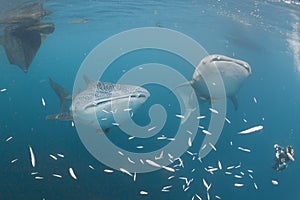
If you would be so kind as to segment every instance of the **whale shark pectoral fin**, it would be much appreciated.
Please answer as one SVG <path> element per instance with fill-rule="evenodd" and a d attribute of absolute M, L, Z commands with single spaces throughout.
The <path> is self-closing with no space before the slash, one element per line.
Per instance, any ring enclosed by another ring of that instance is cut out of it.
<path fill-rule="evenodd" d="M 185 117 L 181 120 L 181 124 L 184 124 L 189 118 L 192 112 L 196 110 L 196 107 L 193 107 L 190 102 L 193 102 L 194 98 L 193 92 L 192 90 L 189 96 L 183 96 L 182 99 L 184 106 L 184 111 L 183 116 Z"/>
<path fill-rule="evenodd" d="M 73 120 L 73 117 L 69 114 L 71 113 L 58 113 L 60 114 L 56 114 L 48 115 L 46 116 L 46 120 L 57 120 L 66 121 Z"/>
<path fill-rule="evenodd" d="M 181 120 L 181 124 L 183 124 L 187 121 L 191 114 L 193 112 L 197 109 L 195 108 L 186 108 L 184 115 L 184 118 Z"/>
<path fill-rule="evenodd" d="M 183 91 L 179 92 L 183 105 L 183 113 L 182 113 L 184 117 L 185 118 L 181 119 L 181 124 L 183 124 L 187 121 L 190 116 L 192 112 L 196 110 L 196 107 L 192 105 L 192 102 L 196 101 L 198 101 L 194 99 L 195 95 L 193 95 L 194 91 L 195 90 L 191 90 L 191 92 L 189 93 L 185 91 Z M 177 90 L 182 87 L 189 86 L 191 86 L 192 82 L 193 81 L 190 81 L 183 83 L 175 87 L 175 90 Z"/>
<path fill-rule="evenodd" d="M 191 83 L 193 82 L 190 81 L 186 82 L 176 86 L 175 89 L 176 90 L 181 87 L 187 86 L 193 84 Z"/>
<path fill-rule="evenodd" d="M 88 88 L 90 85 L 92 85 L 92 82 L 87 75 L 83 75 L 83 78 Z"/>
<path fill-rule="evenodd" d="M 238 96 L 234 95 L 230 97 L 230 99 L 232 102 L 235 109 L 236 111 L 238 108 L 238 102 L 237 97 Z"/>

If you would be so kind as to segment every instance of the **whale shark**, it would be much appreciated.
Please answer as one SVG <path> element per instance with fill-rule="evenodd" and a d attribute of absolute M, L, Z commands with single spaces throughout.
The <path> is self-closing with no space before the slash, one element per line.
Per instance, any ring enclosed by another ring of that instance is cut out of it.
<path fill-rule="evenodd" d="M 97 82 L 92 82 L 85 78 L 87 85 L 86 89 L 76 94 L 72 97 L 70 93 L 57 83 L 50 79 L 49 80 L 50 85 L 60 99 L 60 113 L 46 116 L 46 120 L 72 120 L 76 117 L 77 121 L 83 124 L 96 127 L 100 120 L 102 130 L 107 130 L 114 124 L 114 116 L 122 114 L 127 111 L 134 112 L 138 108 L 146 101 L 150 94 L 145 88 L 133 85 L 113 84 L 114 83 L 95 81 Z M 122 120 L 118 122 L 126 121 L 125 117 L 117 118 Z M 71 104 L 68 111 L 67 108 L 69 101 Z"/>
<path fill-rule="evenodd" d="M 193 74 L 193 77 L 190 83 L 194 89 L 197 96 L 198 100 L 216 100 L 222 98 L 221 93 L 213 93 L 213 94 L 209 92 L 202 74 L 203 70 L 210 77 L 206 77 L 212 80 L 217 75 L 209 71 L 214 67 L 216 67 L 220 74 L 223 81 L 224 86 L 226 95 L 232 102 L 236 110 L 238 107 L 238 103 L 236 95 L 245 81 L 252 73 L 250 65 L 247 62 L 222 55 L 210 55 L 203 58 Z"/>
<path fill-rule="evenodd" d="M 209 55 L 203 58 L 195 70 L 191 81 L 182 84 L 176 87 L 181 87 L 187 85 L 191 85 L 197 97 L 198 102 L 215 101 L 222 98 L 229 98 L 232 102 L 235 109 L 238 109 L 237 93 L 240 89 L 247 78 L 252 74 L 251 67 L 247 62 L 240 60 L 228 57 L 223 55 L 213 54 L 214 55 Z M 223 82 L 225 91 L 223 92 L 210 92 L 207 86 L 206 79 L 213 83 L 217 76 L 220 76 Z M 189 116 L 189 114 L 194 109 L 190 107 L 189 102 L 190 97 L 186 95 L 182 97 L 186 108 L 186 115 Z"/>

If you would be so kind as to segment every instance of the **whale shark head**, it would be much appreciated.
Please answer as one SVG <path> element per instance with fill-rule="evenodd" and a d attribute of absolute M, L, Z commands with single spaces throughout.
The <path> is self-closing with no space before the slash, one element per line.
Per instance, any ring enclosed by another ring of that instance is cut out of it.
<path fill-rule="evenodd" d="M 206 57 L 201 61 L 203 65 L 215 65 L 219 69 L 221 73 L 224 73 L 225 69 L 226 71 L 230 70 L 238 72 L 234 75 L 238 75 L 238 73 L 242 73 L 243 70 L 245 74 L 250 75 L 251 75 L 251 68 L 249 64 L 247 62 L 240 60 L 232 58 L 222 55 L 211 55 Z"/>
<path fill-rule="evenodd" d="M 191 81 L 182 84 L 176 87 L 176 89 L 189 85 L 193 88 L 199 102 L 216 101 L 216 100 L 228 97 L 232 102 L 235 109 L 239 108 L 238 107 L 238 102 L 236 96 L 237 93 L 245 81 L 252 73 L 250 65 L 247 62 L 222 55 L 214 54 L 216 55 L 209 55 L 203 58 L 195 70 Z M 185 122 L 193 111 L 194 109 L 190 99 L 191 95 L 187 95 L 181 92 L 181 96 L 184 104 L 184 114 L 185 118 L 180 122 L 185 124 Z M 207 85 L 211 83 L 210 88 L 215 88 L 214 92 L 210 92 Z M 218 81 L 221 77 L 222 85 L 220 85 Z M 224 86 L 225 91 L 223 90 L 223 86 Z"/>
<path fill-rule="evenodd" d="M 196 92 L 197 96 L 203 99 L 218 99 L 222 97 L 217 94 L 213 94 L 216 95 L 212 97 L 208 90 L 205 80 L 209 80 L 213 81 L 218 77 L 216 76 L 221 76 L 225 89 L 226 96 L 231 97 L 235 95 L 238 91 L 244 82 L 252 73 L 250 65 L 247 62 L 222 55 L 209 55 L 201 60 L 193 75 L 193 79 L 192 79 L 191 83 Z"/>
<path fill-rule="evenodd" d="M 88 124 L 95 123 L 95 119 L 101 120 L 104 119 L 110 123 L 112 122 L 112 118 L 111 114 L 114 114 L 118 112 L 133 111 L 142 105 L 148 98 L 150 94 L 146 89 L 138 86 L 128 85 L 115 84 L 102 82 L 97 82 L 92 84 L 85 90 L 77 94 L 73 99 L 70 109 L 73 117 L 77 117 L 79 119 L 83 122 Z"/>

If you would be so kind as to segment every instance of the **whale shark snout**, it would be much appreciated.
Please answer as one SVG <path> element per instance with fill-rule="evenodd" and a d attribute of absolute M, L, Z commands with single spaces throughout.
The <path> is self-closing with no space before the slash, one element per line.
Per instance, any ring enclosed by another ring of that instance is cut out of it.
<path fill-rule="evenodd" d="M 217 55 L 212 55 L 208 56 L 202 60 L 203 64 L 207 64 L 207 65 L 211 64 L 215 64 L 219 70 L 223 68 L 223 67 L 228 68 L 239 68 L 243 69 L 247 71 L 248 75 L 251 75 L 252 73 L 250 65 L 246 62 L 245 61 L 236 59 L 222 55 L 219 55 L 215 54 Z"/>
<path fill-rule="evenodd" d="M 207 84 L 205 80 L 215 80 L 216 76 L 220 76 L 223 82 L 225 90 L 226 97 L 229 97 L 233 101 L 235 109 L 237 109 L 237 102 L 235 98 L 237 93 L 245 81 L 252 73 L 250 65 L 246 62 L 238 59 L 232 58 L 222 55 L 214 54 L 216 55 L 210 55 L 202 59 L 195 71 L 191 83 L 192 87 L 193 87 L 198 98 L 202 100 L 204 99 L 209 100 L 213 99 L 216 100 L 224 97 L 222 95 L 217 93 L 211 94 L 207 87 Z M 217 75 L 215 69 L 219 70 Z"/>

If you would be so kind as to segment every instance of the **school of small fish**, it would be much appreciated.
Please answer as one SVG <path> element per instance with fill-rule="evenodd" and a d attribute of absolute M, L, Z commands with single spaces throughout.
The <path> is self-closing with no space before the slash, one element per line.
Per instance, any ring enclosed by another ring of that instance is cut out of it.
<path fill-rule="evenodd" d="M 169 173 L 175 174 L 168 177 L 167 180 L 170 181 L 175 180 L 184 181 L 181 189 L 185 192 L 193 190 L 193 185 L 200 181 L 198 180 L 194 178 L 189 178 L 185 176 L 180 176 L 176 179 L 177 175 L 176 175 L 180 170 L 184 168 L 184 162 L 182 158 L 175 158 L 169 153 L 162 150 L 159 155 L 155 156 L 152 160 L 148 159 L 144 160 L 142 159 L 134 161 L 129 157 L 127 157 L 128 162 L 134 164 L 138 162 L 144 163 L 160 169 L 164 169 Z M 210 175 L 215 175 L 213 174 L 223 173 L 234 178 L 236 181 L 232 185 L 236 188 L 240 188 L 249 185 L 249 181 L 242 181 L 247 177 L 252 180 L 252 187 L 258 191 L 259 188 L 253 177 L 254 173 L 252 169 L 248 169 L 242 170 L 242 163 L 227 166 L 219 160 L 216 160 L 215 166 L 211 165 L 202 168 Z M 209 200 L 214 197 L 216 199 L 221 199 L 220 195 L 211 194 L 212 188 L 214 187 L 213 183 L 209 181 L 209 176 L 204 178 L 200 176 L 200 180 L 202 179 L 202 186 L 205 191 L 206 197 Z M 263 125 L 257 125 L 239 132 L 237 133 L 240 135 L 244 135 L 260 131 L 263 129 Z M 186 153 L 193 161 L 197 161 L 200 165 L 204 165 L 203 161 L 194 153 L 188 150 Z M 36 165 L 36 158 L 32 147 L 30 144 L 29 149 L 31 165 L 34 169 Z M 136 181 L 137 173 L 132 173 L 128 170 L 124 168 L 119 168 L 120 172 L 134 178 L 133 181 Z M 172 166 L 165 166 L 158 164 L 160 159 L 162 159 L 166 156 L 168 156 Z M 56 161 L 57 160 L 66 157 L 60 153 L 52 153 L 48 156 Z M 162 187 L 161 192 L 169 192 L 174 188 L 173 184 L 169 184 Z M 69 174 L 74 180 L 78 180 L 77 176 L 73 168 L 69 166 L 68 170 Z M 217 150 L 216 146 L 210 142 L 201 146 L 201 151 L 208 146 L 216 152 Z M 41 180 L 45 178 L 37 172 L 32 172 L 31 175 L 33 175 L 35 180 Z M 156 140 L 167 140 L 171 141 L 175 138 L 169 138 L 163 135 L 159 136 Z M 192 200 L 197 199 L 201 200 L 206 198 L 200 196 L 198 192 L 192 196 Z M 209 136 L 213 134 L 206 130 L 205 130 L 203 126 L 199 126 L 203 134 Z M 193 146 L 193 142 L 191 137 L 188 137 L 187 144 L 189 148 Z M 238 150 L 250 153 L 250 149 L 238 146 Z M 114 170 L 110 169 L 103 169 L 103 173 L 110 174 L 114 173 Z M 145 196 L 149 194 L 149 192 L 145 190 L 140 190 L 139 195 Z M 52 176 L 61 179 L 63 176 L 57 173 L 52 173 Z M 271 183 L 274 185 L 279 185 L 278 181 L 272 178 Z M 212 114 L 218 114 L 218 111 L 212 108 L 209 108 Z M 184 115 L 178 114 L 174 116 L 180 119 L 184 119 Z M 10 136 L 5 139 L 6 142 L 11 141 L 14 137 Z M 9 162 L 14 163 L 18 161 L 18 158 L 14 158 Z M 41 97 L 42 105 L 46 105 L 45 99 Z M 148 129 L 149 132 L 157 128 L 154 126 Z M 123 152 L 119 151 L 117 153 L 122 156 L 126 156 Z M 197 119 L 203 119 L 207 116 L 198 116 Z M 135 148 L 140 149 L 144 148 L 144 146 L 140 145 Z M 232 122 L 227 118 L 225 119 L 229 125 Z M 189 171 L 192 173 L 198 169 L 193 168 Z M 92 170 L 96 169 L 91 165 L 87 166 Z M 185 130 L 188 134 L 192 135 L 191 131 Z M 127 139 L 132 140 L 136 138 L 132 136 Z M 243 119 L 244 123 L 248 123 L 247 119 Z M 232 141 L 230 141 L 230 146 L 234 146 Z M 6 89 L 2 89 L 1 92 L 7 91 Z M 254 96 L 254 102 L 258 103 Z M 73 121 L 71 126 L 74 126 Z M 113 124 L 117 126 L 120 124 Z"/>

